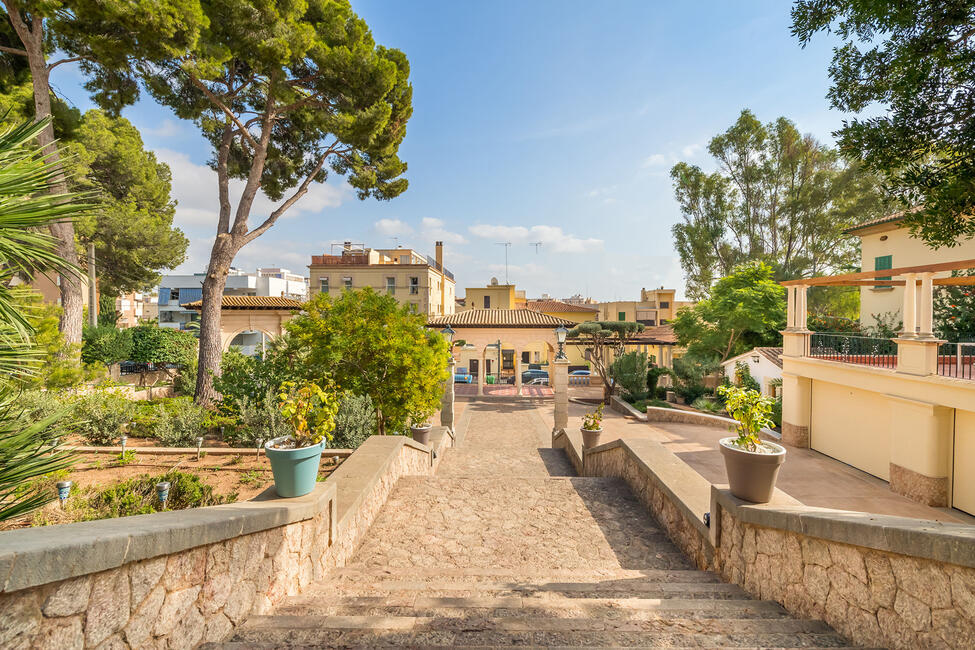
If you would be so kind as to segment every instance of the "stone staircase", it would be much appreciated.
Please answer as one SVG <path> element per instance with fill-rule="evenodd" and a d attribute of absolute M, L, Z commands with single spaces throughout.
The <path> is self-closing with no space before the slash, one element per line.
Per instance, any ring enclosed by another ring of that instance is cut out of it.
<path fill-rule="evenodd" d="M 464 448 L 447 450 L 437 476 L 401 478 L 349 564 L 280 604 L 271 615 L 250 617 L 230 641 L 209 648 L 354 647 L 476 647 L 522 645 L 553 647 L 842 647 L 847 642 L 822 622 L 794 619 L 777 603 L 753 600 L 736 585 L 723 583 L 714 573 L 696 570 L 669 540 L 621 480 L 575 477 L 562 452 L 542 448 L 546 430 L 535 431 L 526 413 L 508 412 L 515 425 L 506 430 L 497 410 L 484 410 L 473 415 Z"/>

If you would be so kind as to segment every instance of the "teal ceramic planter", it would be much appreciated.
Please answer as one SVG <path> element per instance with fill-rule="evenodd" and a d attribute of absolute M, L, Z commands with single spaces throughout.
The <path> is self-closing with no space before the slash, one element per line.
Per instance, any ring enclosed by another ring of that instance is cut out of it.
<path fill-rule="evenodd" d="M 269 440 L 265 445 L 265 451 L 270 462 L 276 491 L 280 497 L 288 498 L 302 496 L 311 492 L 315 488 L 322 453 L 324 448 L 324 443 L 297 449 L 276 449 L 271 446 L 288 438 L 286 436 Z"/>

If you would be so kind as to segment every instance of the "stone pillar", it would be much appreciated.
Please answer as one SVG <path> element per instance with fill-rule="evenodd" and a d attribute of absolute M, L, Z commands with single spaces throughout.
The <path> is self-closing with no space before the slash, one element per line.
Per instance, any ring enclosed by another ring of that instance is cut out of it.
<path fill-rule="evenodd" d="M 807 294 L 808 286 L 805 285 L 797 287 L 797 304 L 795 322 L 796 329 L 803 332 L 807 331 Z"/>
<path fill-rule="evenodd" d="M 889 486 L 892 491 L 924 504 L 939 507 L 946 507 L 948 503 L 948 479 L 951 460 L 951 447 L 954 409 L 929 403 L 901 397 L 888 396 L 891 438 Z"/>
<path fill-rule="evenodd" d="M 449 362 L 449 373 L 444 390 L 441 405 L 441 410 L 440 425 L 447 427 L 452 433 L 454 430 L 454 413 L 455 391 L 454 377 L 456 369 L 457 363 L 452 356 Z"/>
<path fill-rule="evenodd" d="M 918 337 L 924 339 L 934 338 L 933 327 L 933 273 L 921 273 L 920 311 L 920 320 L 919 324 L 920 330 Z"/>
<path fill-rule="evenodd" d="M 481 396 L 485 393 L 483 391 L 486 372 L 485 356 L 484 351 L 486 348 L 479 353 L 479 365 L 477 381 L 477 395 Z"/>
<path fill-rule="evenodd" d="M 797 286 L 791 285 L 786 287 L 787 291 L 787 319 L 786 330 L 791 331 L 795 329 L 796 317 L 796 306 Z"/>
<path fill-rule="evenodd" d="M 557 359 L 552 362 L 552 367 L 551 379 L 554 391 L 554 400 L 555 404 L 553 433 L 566 429 L 568 422 L 568 369 L 569 363 L 568 359 Z"/>
<path fill-rule="evenodd" d="M 521 350 L 517 348 L 514 351 L 514 356 L 513 363 L 515 375 L 515 381 L 516 395 L 521 396 L 522 394 L 522 379 L 521 360 L 520 362 L 521 354 Z"/>
<path fill-rule="evenodd" d="M 797 447 L 808 448 L 810 444 L 810 431 L 811 379 L 809 378 L 783 372 L 782 395 L 783 406 L 782 413 L 782 443 Z"/>
<path fill-rule="evenodd" d="M 905 274 L 905 283 L 903 299 L 902 317 L 903 321 L 903 329 L 900 336 L 902 338 L 916 338 L 916 274 L 910 273 Z"/>

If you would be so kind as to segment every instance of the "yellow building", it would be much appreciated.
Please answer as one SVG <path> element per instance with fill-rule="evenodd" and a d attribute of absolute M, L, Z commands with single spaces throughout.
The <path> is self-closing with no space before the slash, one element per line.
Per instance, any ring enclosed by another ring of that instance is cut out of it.
<path fill-rule="evenodd" d="M 957 247 L 939 249 L 935 252 L 921 240 L 913 238 L 903 224 L 906 213 L 901 212 L 861 224 L 845 231 L 861 238 L 861 269 L 865 272 L 929 264 L 934 261 L 946 263 L 971 259 L 975 259 L 975 239 L 961 241 Z M 874 315 L 893 314 L 895 322 L 902 319 L 903 288 L 899 286 L 860 286 L 861 305 L 860 309 L 861 319 L 864 325 L 875 325 Z M 935 274 L 935 278 L 951 276 L 949 270 Z"/>
<path fill-rule="evenodd" d="M 515 284 L 500 284 L 496 278 L 492 278 L 490 284 L 485 287 L 469 287 L 465 289 L 464 310 L 477 309 L 519 309 L 524 307 L 527 303 L 525 291 L 516 289 Z"/>
<path fill-rule="evenodd" d="M 666 324 L 672 321 L 678 306 L 675 300 L 676 291 L 672 289 L 665 289 L 661 288 L 652 290 L 641 289 L 640 301 L 615 301 L 599 303 L 599 319 L 605 321 L 630 321 L 639 322 L 649 327 Z M 681 301 L 681 307 L 692 303 Z"/>
<path fill-rule="evenodd" d="M 434 261 L 412 249 L 369 249 L 346 242 L 339 256 L 326 254 L 312 256 L 312 262 L 309 266 L 309 288 L 312 295 L 322 291 L 335 295 L 345 289 L 358 289 L 369 287 L 380 293 L 385 292 L 418 313 L 434 316 L 450 315 L 455 312 L 455 282 L 453 274 L 443 266 L 443 243 L 437 241 Z"/>
<path fill-rule="evenodd" d="M 557 319 L 571 323 L 578 323 L 597 320 L 599 316 L 599 310 L 595 305 L 589 306 L 578 304 L 573 304 L 556 300 L 531 300 L 526 303 L 524 308 L 542 313 Z M 589 362 L 583 357 L 583 352 L 578 346 L 568 345 L 566 349 L 566 354 L 572 367 L 577 366 L 589 366 Z M 528 363 L 539 363 L 538 359 L 544 356 L 542 347 L 529 347 L 525 351 L 531 353 L 522 360 Z"/>

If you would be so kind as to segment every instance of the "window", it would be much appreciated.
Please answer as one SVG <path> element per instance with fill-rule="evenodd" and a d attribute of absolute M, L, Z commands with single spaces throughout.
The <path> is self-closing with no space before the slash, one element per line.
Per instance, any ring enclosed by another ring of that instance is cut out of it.
<path fill-rule="evenodd" d="M 892 269 L 892 255 L 888 255 L 882 256 L 875 257 L 875 271 L 885 270 Z M 891 289 L 892 285 L 879 285 L 874 288 L 877 289 Z M 877 280 L 890 280 L 892 276 L 884 276 L 875 278 Z"/>
<path fill-rule="evenodd" d="M 320 277 L 320 291 L 323 293 L 328 293 L 330 289 L 329 286 L 329 277 Z"/>
<path fill-rule="evenodd" d="M 395 285 L 396 287 L 395 277 L 386 277 L 386 290 L 388 294 L 393 295 L 395 292 Z"/>
<path fill-rule="evenodd" d="M 413 302 L 409 303 L 409 308 L 410 312 L 415 313 L 419 312 L 418 311 L 418 303 Z"/>
<path fill-rule="evenodd" d="M 618 311 L 618 320 L 620 321 L 624 321 L 626 320 L 624 311 L 620 311 L 619 313 Z"/>
<path fill-rule="evenodd" d="M 171 289 L 169 299 L 170 301 L 178 303 L 180 295 L 180 289 Z"/>
<path fill-rule="evenodd" d="M 484 309 L 490 309 L 491 304 L 490 301 L 490 296 L 486 295 L 483 298 L 483 305 Z"/>
<path fill-rule="evenodd" d="M 668 309 L 670 305 L 669 306 L 669 301 L 661 301 L 660 304 L 660 308 L 663 309 Z"/>
<path fill-rule="evenodd" d="M 343 277 L 343 284 L 345 289 L 350 290 L 353 288 L 352 277 L 348 276 L 347 277 Z"/>
<path fill-rule="evenodd" d="M 415 276 L 412 276 L 409 278 L 410 294 L 415 295 L 419 293 L 419 278 Z"/>
<path fill-rule="evenodd" d="M 650 319 L 646 321 L 646 325 L 650 326 L 654 326 L 656 325 L 656 321 L 652 319 Z"/>
<path fill-rule="evenodd" d="M 521 362 L 526 364 L 531 362 L 531 352 L 529 351 L 523 351 L 521 357 Z"/>

